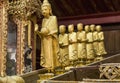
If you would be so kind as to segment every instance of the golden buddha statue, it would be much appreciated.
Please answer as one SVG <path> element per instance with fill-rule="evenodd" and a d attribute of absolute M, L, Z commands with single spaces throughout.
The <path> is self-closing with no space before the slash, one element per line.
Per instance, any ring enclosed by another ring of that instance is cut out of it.
<path fill-rule="evenodd" d="M 86 25 L 85 27 L 86 35 L 87 43 L 86 41 L 86 45 L 87 59 L 87 63 L 89 63 L 93 61 L 94 59 L 94 55 L 93 42 L 93 35 L 91 31 L 90 32 L 90 28 L 89 25 Z"/>
<path fill-rule="evenodd" d="M 106 49 L 105 51 L 104 40 L 104 34 L 102 30 L 101 32 L 102 29 L 100 25 L 98 25 L 97 24 L 96 29 L 98 33 L 98 42 L 99 52 L 98 56 L 99 54 L 100 56 L 106 54 L 107 54 Z"/>
<path fill-rule="evenodd" d="M 44 17 L 42 21 L 42 27 L 40 31 L 39 30 L 39 34 L 41 38 L 41 62 L 40 64 L 44 67 L 48 68 L 49 69 L 53 69 L 57 66 L 59 66 L 58 58 L 57 56 L 59 52 L 59 47 L 58 38 L 57 33 L 58 35 L 58 27 L 57 20 L 56 16 L 54 16 L 52 15 L 52 11 L 50 3 L 49 4 L 48 0 L 44 0 L 42 6 L 41 5 L 42 14 Z"/>
<path fill-rule="evenodd" d="M 68 26 L 68 30 L 69 34 L 68 33 L 69 37 L 69 59 L 72 65 L 75 65 L 74 61 L 75 63 L 77 59 L 78 59 L 77 54 L 77 36 L 75 31 L 74 33 L 74 25 L 72 24 Z"/>
<path fill-rule="evenodd" d="M 77 44 L 78 48 L 77 46 L 78 57 L 81 64 L 85 63 L 83 61 L 87 60 L 86 59 L 86 33 L 87 32 L 83 31 L 83 25 L 84 24 L 80 23 L 78 24 L 77 25 L 77 31 L 78 29 L 77 33 L 77 37 L 78 45 Z"/>
<path fill-rule="evenodd" d="M 96 30 L 96 26 L 93 24 L 91 24 L 90 27 L 91 31 L 93 34 L 93 46 L 96 58 L 99 53 L 98 52 L 99 47 L 98 49 L 98 32 Z"/>
<path fill-rule="evenodd" d="M 60 32 L 59 36 L 59 40 L 60 52 L 60 62 L 62 66 L 68 66 L 69 65 L 69 61 L 68 50 L 68 44 L 69 46 L 68 38 L 68 34 L 65 33 L 66 29 L 66 26 L 64 25 L 60 25 L 59 28 L 59 32 Z"/>

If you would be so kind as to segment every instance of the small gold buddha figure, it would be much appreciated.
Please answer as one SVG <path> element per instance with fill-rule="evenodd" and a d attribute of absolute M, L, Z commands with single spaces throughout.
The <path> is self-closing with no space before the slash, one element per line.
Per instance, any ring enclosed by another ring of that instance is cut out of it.
<path fill-rule="evenodd" d="M 68 29 L 69 35 L 68 33 L 69 39 L 69 48 L 68 46 L 69 52 L 69 59 L 72 65 L 75 66 L 77 64 L 75 63 L 78 59 L 77 54 L 77 36 L 75 31 L 74 33 L 74 25 L 72 24 L 70 25 L 68 25 Z"/>
<path fill-rule="evenodd" d="M 69 65 L 69 61 L 68 50 L 68 44 L 69 46 L 68 38 L 68 34 L 65 33 L 66 29 L 66 26 L 64 25 L 60 25 L 59 28 L 59 32 L 60 32 L 59 36 L 59 40 L 60 52 L 60 56 L 59 60 L 62 66 L 64 66 L 64 67 Z"/>
<path fill-rule="evenodd" d="M 84 64 L 87 57 L 85 56 L 87 56 L 86 53 L 86 33 L 87 32 L 83 31 L 83 24 L 82 23 L 78 23 L 77 26 L 77 31 L 78 29 L 77 34 L 77 43 L 78 41 L 77 47 L 77 51 L 80 64 L 84 65 L 82 64 Z"/>
<path fill-rule="evenodd" d="M 60 65 L 59 64 L 58 57 L 57 57 L 59 52 L 59 48 L 58 35 L 57 37 L 58 31 L 58 27 L 57 20 L 56 16 L 53 16 L 52 13 L 51 4 L 47 1 L 49 0 L 44 0 L 42 5 L 41 6 L 42 14 L 44 17 L 42 21 L 42 27 L 40 31 L 39 30 L 39 34 L 41 39 L 41 64 L 40 62 L 41 66 L 42 66 L 52 70 L 56 67 Z"/>
<path fill-rule="evenodd" d="M 102 28 L 99 24 L 98 26 L 97 24 L 96 29 L 98 33 L 98 44 L 99 52 L 98 57 L 100 55 L 101 56 L 105 54 L 107 54 L 106 49 L 105 51 L 104 40 L 104 34 L 102 30 L 101 32 Z"/>
<path fill-rule="evenodd" d="M 86 33 L 86 37 L 87 41 L 86 44 L 87 58 L 87 63 L 93 62 L 95 54 L 94 56 L 94 54 L 93 41 L 93 35 L 91 31 L 90 32 L 90 28 L 89 25 L 86 25 L 85 28 Z"/>
<path fill-rule="evenodd" d="M 98 32 L 96 30 L 96 26 L 93 24 L 91 24 L 90 27 L 91 31 L 93 34 L 93 46 L 95 54 L 95 57 L 97 57 L 98 53 L 99 55 L 98 50 Z"/>

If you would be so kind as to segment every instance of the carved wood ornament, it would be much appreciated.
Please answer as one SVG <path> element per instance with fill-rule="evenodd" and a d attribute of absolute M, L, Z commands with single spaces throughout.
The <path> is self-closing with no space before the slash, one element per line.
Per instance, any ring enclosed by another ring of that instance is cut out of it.
<path fill-rule="evenodd" d="M 7 47 L 7 39 L 8 29 L 7 31 L 8 25 L 7 26 L 8 18 L 8 14 L 13 15 L 13 19 L 14 21 L 17 25 L 17 50 L 16 48 L 17 52 L 16 59 L 17 59 L 16 66 L 17 64 L 16 68 L 17 74 L 23 74 L 25 69 L 24 66 L 24 57 L 25 41 L 25 33 L 26 27 L 25 27 L 27 24 L 28 28 L 28 35 L 27 33 L 28 37 L 28 42 L 27 42 L 29 46 L 33 46 L 31 44 L 31 21 L 30 21 L 32 14 L 37 13 L 35 14 L 39 14 L 36 16 L 40 16 L 41 14 L 41 9 L 40 11 L 41 3 L 41 2 L 37 0 L 13 0 L 9 2 L 9 0 L 0 0 L 0 76 L 5 76 L 6 74 L 6 63 Z M 33 54 L 35 54 L 34 52 Z"/>
<path fill-rule="evenodd" d="M 5 76 L 6 64 L 5 66 L 6 62 L 6 58 L 7 52 L 6 46 L 7 40 L 7 1 L 5 0 L 0 0 L 0 76 Z"/>

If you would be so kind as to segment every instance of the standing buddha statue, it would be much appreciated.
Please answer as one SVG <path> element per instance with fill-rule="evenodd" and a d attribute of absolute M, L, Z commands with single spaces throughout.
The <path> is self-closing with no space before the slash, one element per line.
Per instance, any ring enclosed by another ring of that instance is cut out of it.
<path fill-rule="evenodd" d="M 68 50 L 68 46 L 69 44 L 68 39 L 68 35 L 69 34 L 65 33 L 66 29 L 66 26 L 64 25 L 60 25 L 59 28 L 59 32 L 60 32 L 59 36 L 59 40 L 60 52 L 59 62 L 60 62 L 63 67 L 64 65 L 64 67 L 69 65 L 69 61 Z"/>
<path fill-rule="evenodd" d="M 90 32 L 90 28 L 89 25 L 86 25 L 85 28 L 86 33 L 86 37 L 87 41 L 86 44 L 87 58 L 87 62 L 88 64 L 94 60 L 94 55 L 93 42 L 93 35 L 91 31 Z"/>
<path fill-rule="evenodd" d="M 78 29 L 77 34 L 77 43 L 78 41 L 77 48 L 78 56 L 80 64 L 84 65 L 83 64 L 85 63 L 86 57 L 86 33 L 87 32 L 83 31 L 83 25 L 84 24 L 80 23 L 78 24 L 77 25 L 77 31 Z"/>
<path fill-rule="evenodd" d="M 76 62 L 78 58 L 77 55 L 77 39 L 76 32 L 74 32 L 74 25 L 72 24 L 68 26 L 68 30 L 69 34 L 68 33 L 69 37 L 69 59 L 71 63 L 71 65 L 75 66 L 76 65 L 75 61 Z"/>
<path fill-rule="evenodd" d="M 96 60 L 99 53 L 98 52 L 98 32 L 96 31 L 96 27 L 93 23 L 92 25 L 91 23 L 90 28 L 93 35 L 93 47 L 95 55 L 95 60 Z"/>
<path fill-rule="evenodd" d="M 106 49 L 105 51 L 104 40 L 104 34 L 102 30 L 101 32 L 102 29 L 100 25 L 98 25 L 97 24 L 96 29 L 98 33 L 98 42 L 99 54 L 97 55 L 101 56 L 105 54 L 107 54 Z"/>
<path fill-rule="evenodd" d="M 42 27 L 40 31 L 39 30 L 39 34 L 41 38 L 41 64 L 40 62 L 41 66 L 42 66 L 47 68 L 51 70 L 54 70 L 55 67 L 59 66 L 58 57 L 57 57 L 59 52 L 59 48 L 58 35 L 57 37 L 58 31 L 58 27 L 57 20 L 56 16 L 54 16 L 52 15 L 52 11 L 50 3 L 49 4 L 48 0 L 44 0 L 42 6 L 41 5 L 42 14 L 44 17 L 42 21 Z"/>

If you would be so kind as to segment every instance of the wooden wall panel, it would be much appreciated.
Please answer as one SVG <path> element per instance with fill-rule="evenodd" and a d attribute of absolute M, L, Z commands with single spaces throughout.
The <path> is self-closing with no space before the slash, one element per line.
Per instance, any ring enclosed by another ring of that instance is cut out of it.
<path fill-rule="evenodd" d="M 104 40 L 105 44 L 105 47 L 107 52 L 110 53 L 114 53 L 115 48 L 114 45 L 115 40 L 114 35 L 114 31 L 106 31 L 104 32 L 105 38 L 105 42 Z"/>
<path fill-rule="evenodd" d="M 120 25 L 118 24 L 110 24 L 106 25 L 103 25 L 103 29 L 105 38 L 104 43 L 105 41 L 105 46 L 107 53 L 108 51 L 108 55 L 110 55 L 120 53 Z"/>
<path fill-rule="evenodd" d="M 116 34 L 115 32 L 115 48 L 116 52 L 120 52 L 120 30 L 118 30 Z"/>

